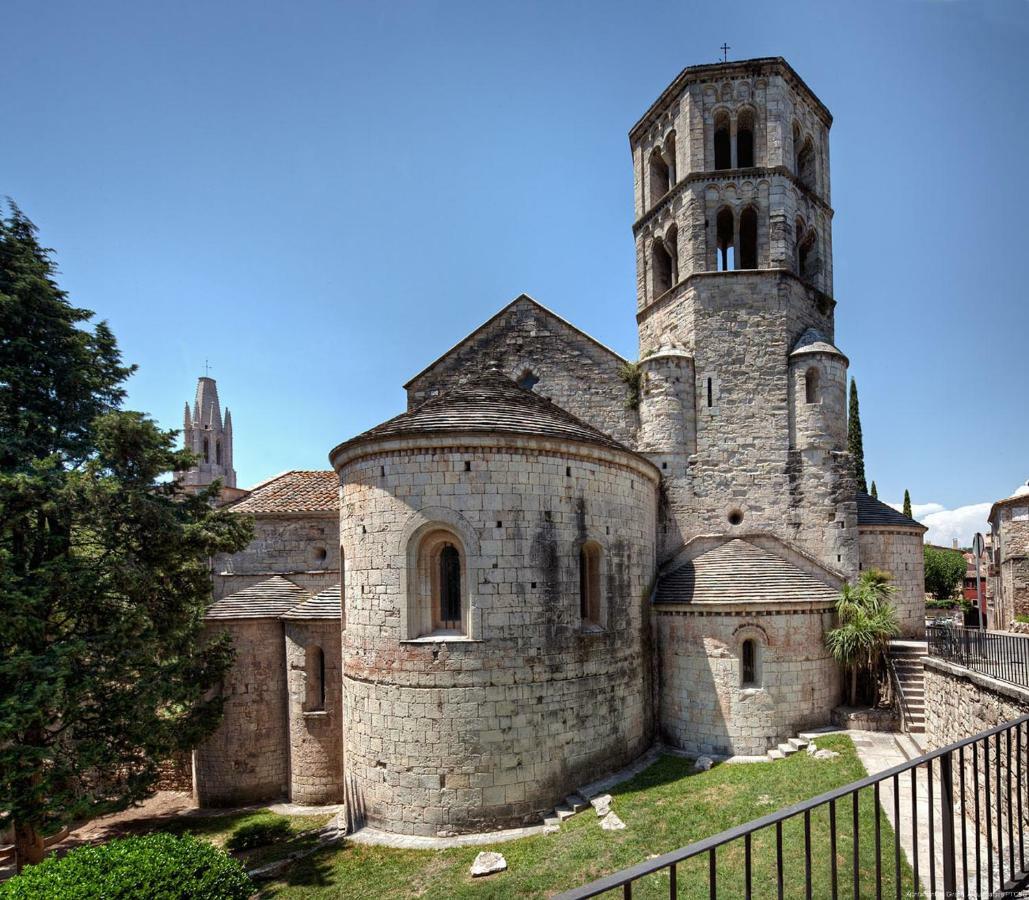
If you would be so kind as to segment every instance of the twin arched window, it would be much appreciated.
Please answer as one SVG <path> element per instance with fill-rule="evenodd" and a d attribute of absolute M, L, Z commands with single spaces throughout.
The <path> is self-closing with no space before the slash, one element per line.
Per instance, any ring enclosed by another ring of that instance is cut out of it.
<path fill-rule="evenodd" d="M 755 166 L 755 122 L 753 110 L 746 107 L 739 111 L 736 118 L 735 142 L 735 159 L 733 158 L 732 123 L 728 110 L 722 109 L 716 112 L 714 118 L 714 169 L 721 170 L 736 168 L 747 168 Z"/>
<path fill-rule="evenodd" d="M 754 207 L 748 206 L 740 212 L 738 232 L 736 225 L 736 218 L 732 209 L 728 207 L 721 207 L 716 218 L 716 271 L 730 271 L 738 269 L 757 269 L 757 214 Z"/>

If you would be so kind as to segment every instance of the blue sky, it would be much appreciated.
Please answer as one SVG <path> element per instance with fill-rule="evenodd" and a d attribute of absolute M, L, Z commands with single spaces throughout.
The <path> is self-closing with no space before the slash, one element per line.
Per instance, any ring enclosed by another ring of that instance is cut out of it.
<path fill-rule="evenodd" d="M 403 409 L 402 383 L 512 298 L 525 291 L 626 356 L 635 356 L 632 183 L 626 131 L 684 65 L 714 61 L 724 40 L 733 59 L 783 54 L 834 112 L 831 142 L 837 342 L 849 356 L 860 388 L 868 470 L 884 499 L 898 501 L 907 487 L 916 503 L 944 513 L 937 540 L 982 514 L 961 509 L 1005 496 L 1029 476 L 1029 312 L 1023 255 L 1029 243 L 1026 182 L 1020 166 L 1029 140 L 1026 99 L 1029 1 L 733 4 L 560 2 L 472 3 L 256 2 L 8 2 L 4 3 L 4 139 L 0 146 L 0 185 L 40 226 L 74 301 L 111 322 L 127 359 L 141 365 L 130 385 L 130 403 L 175 428 L 207 358 L 236 427 L 236 466 L 244 486 L 287 468 L 323 468 L 331 446 Z"/>

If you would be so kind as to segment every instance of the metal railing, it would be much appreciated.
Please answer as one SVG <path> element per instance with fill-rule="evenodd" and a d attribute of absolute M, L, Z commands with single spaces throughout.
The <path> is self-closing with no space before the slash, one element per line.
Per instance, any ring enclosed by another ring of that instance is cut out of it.
<path fill-rule="evenodd" d="M 966 628 L 957 626 L 931 625 L 926 628 L 929 656 L 953 662 L 971 670 L 1022 687 L 1029 687 L 1029 637 L 1005 633 Z"/>
<path fill-rule="evenodd" d="M 852 898 L 996 898 L 1010 896 L 1027 882 L 1025 841 L 1029 796 L 1025 775 L 1029 774 L 1029 716 L 1025 716 L 834 790 L 644 862 L 559 895 L 558 900 L 580 900 L 618 890 L 624 898 L 657 896 L 718 898 L 803 897 L 809 900 Z"/>

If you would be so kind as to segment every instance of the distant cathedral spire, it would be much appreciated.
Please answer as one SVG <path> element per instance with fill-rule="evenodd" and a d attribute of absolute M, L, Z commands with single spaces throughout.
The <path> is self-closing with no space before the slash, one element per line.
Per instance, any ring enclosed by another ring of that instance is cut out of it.
<path fill-rule="evenodd" d="M 236 488 L 236 475 L 233 465 L 232 425 L 230 411 L 226 409 L 223 421 L 215 379 L 202 375 L 198 380 L 192 415 L 188 402 L 184 406 L 183 439 L 184 447 L 192 451 L 198 458 L 197 464 L 182 475 L 180 480 L 183 485 L 194 488 L 204 487 L 219 478 L 225 488 Z"/>

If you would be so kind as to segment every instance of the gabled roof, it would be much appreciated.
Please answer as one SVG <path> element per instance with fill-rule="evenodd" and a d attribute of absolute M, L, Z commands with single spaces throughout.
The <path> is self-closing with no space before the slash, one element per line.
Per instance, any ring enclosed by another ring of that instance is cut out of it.
<path fill-rule="evenodd" d="M 459 341 L 444 353 L 411 378 L 403 387 L 407 389 L 416 381 L 464 345 L 468 343 L 519 304 L 529 304 L 545 316 L 550 318 L 590 342 L 604 352 L 610 355 L 620 363 L 626 362 L 625 358 L 540 303 L 530 296 L 523 293 L 502 308 L 498 312 Z"/>
<path fill-rule="evenodd" d="M 338 511 L 338 479 L 334 471 L 314 471 L 294 470 L 282 473 L 252 488 L 247 496 L 231 506 L 231 511 L 248 514 L 332 512 Z"/>
<path fill-rule="evenodd" d="M 822 581 L 780 556 L 737 537 L 703 553 L 662 577 L 659 582 L 656 597 L 656 603 L 752 603 L 761 605 L 770 603 L 823 601 L 829 603 L 834 602 L 838 594 L 837 589 Z"/>
<path fill-rule="evenodd" d="M 280 576 L 274 576 L 266 580 L 226 596 L 212 604 L 205 613 L 205 620 L 267 618 L 278 618 L 308 598 L 307 593 L 288 580 Z"/>
<path fill-rule="evenodd" d="M 336 447 L 329 455 L 333 460 L 341 450 L 355 444 L 378 438 L 466 433 L 514 434 L 585 442 L 619 450 L 636 455 L 633 451 L 533 391 L 523 389 L 502 374 L 488 373 L 469 382 L 457 385 L 428 400 L 409 412 L 403 413 Z"/>
<path fill-rule="evenodd" d="M 337 584 L 306 599 L 282 615 L 283 619 L 301 620 L 322 619 L 341 619 L 341 586 Z"/>
<path fill-rule="evenodd" d="M 929 529 L 925 526 L 888 505 L 864 492 L 859 490 L 856 495 L 858 526 L 886 526 L 919 529 L 924 532 Z"/>

